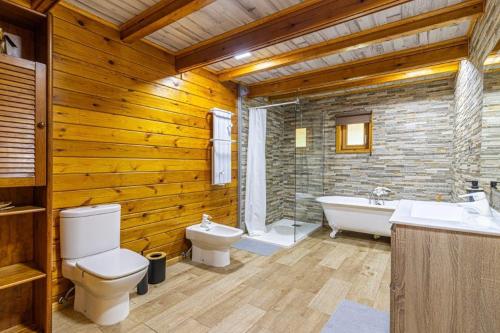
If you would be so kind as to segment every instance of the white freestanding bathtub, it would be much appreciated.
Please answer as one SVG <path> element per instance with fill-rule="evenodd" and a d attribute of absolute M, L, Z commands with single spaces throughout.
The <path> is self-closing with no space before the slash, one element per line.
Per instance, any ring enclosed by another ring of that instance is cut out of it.
<path fill-rule="evenodd" d="M 391 236 L 391 226 L 389 220 L 400 201 L 385 201 L 383 205 L 370 204 L 369 199 L 360 197 L 332 196 L 326 196 L 315 199 L 322 205 L 325 215 L 332 230 L 330 235 L 333 239 L 338 231 L 342 230 L 346 230 L 372 234 L 375 236 Z"/>

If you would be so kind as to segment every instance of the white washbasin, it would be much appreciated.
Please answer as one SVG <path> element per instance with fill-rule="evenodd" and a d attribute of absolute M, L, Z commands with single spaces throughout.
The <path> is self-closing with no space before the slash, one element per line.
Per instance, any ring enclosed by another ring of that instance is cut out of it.
<path fill-rule="evenodd" d="M 464 221 L 464 208 L 456 205 L 457 204 L 451 204 L 439 202 L 413 202 L 411 209 L 410 216 L 414 218 L 446 221 L 455 222 L 460 222 Z"/>
<path fill-rule="evenodd" d="M 401 200 L 397 208 L 394 212 L 390 219 L 390 223 L 395 224 L 401 224 L 420 227 L 441 229 L 475 233 L 500 236 L 500 213 L 492 209 L 493 217 L 486 217 L 473 213 L 465 208 L 456 203 L 425 201 Z"/>

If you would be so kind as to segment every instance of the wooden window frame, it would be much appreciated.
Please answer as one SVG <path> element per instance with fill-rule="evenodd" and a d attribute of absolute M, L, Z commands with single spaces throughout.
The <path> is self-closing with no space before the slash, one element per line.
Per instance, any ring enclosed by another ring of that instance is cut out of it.
<path fill-rule="evenodd" d="M 347 125 L 336 125 L 336 153 L 341 154 L 356 154 L 372 153 L 372 120 L 370 116 L 370 122 L 364 123 L 365 127 L 365 135 L 367 136 L 365 145 L 347 145 Z"/>

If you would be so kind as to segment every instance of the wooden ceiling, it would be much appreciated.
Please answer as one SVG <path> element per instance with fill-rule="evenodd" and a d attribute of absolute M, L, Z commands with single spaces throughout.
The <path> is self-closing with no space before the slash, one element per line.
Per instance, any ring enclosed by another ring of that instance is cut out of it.
<path fill-rule="evenodd" d="M 248 85 L 251 96 L 277 96 L 337 87 L 359 81 L 377 80 L 400 77 L 414 70 L 428 67 L 441 71 L 451 68 L 468 55 L 467 41 L 476 20 L 484 9 L 484 0 L 256 0 L 65 0 L 61 2 L 98 16 L 119 28 L 123 41 L 130 43 L 143 39 L 155 44 L 175 56 L 176 69 L 180 73 L 196 68 L 203 67 L 217 74 L 222 81 L 232 80 Z M 237 60 L 234 56 L 251 51 L 251 57 Z M 55 2 L 47 0 L 32 1 L 49 4 Z"/>

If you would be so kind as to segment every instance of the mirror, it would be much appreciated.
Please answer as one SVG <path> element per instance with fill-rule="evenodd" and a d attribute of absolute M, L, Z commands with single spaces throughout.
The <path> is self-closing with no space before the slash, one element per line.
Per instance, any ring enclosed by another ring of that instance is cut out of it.
<path fill-rule="evenodd" d="M 490 204 L 496 209 L 500 209 L 500 189 L 499 185 L 495 185 L 495 182 L 500 182 L 500 49 L 489 55 L 484 64 L 484 80 L 482 121 L 481 136 L 481 159 L 480 164 L 481 180 L 481 184 L 489 197 Z"/>

